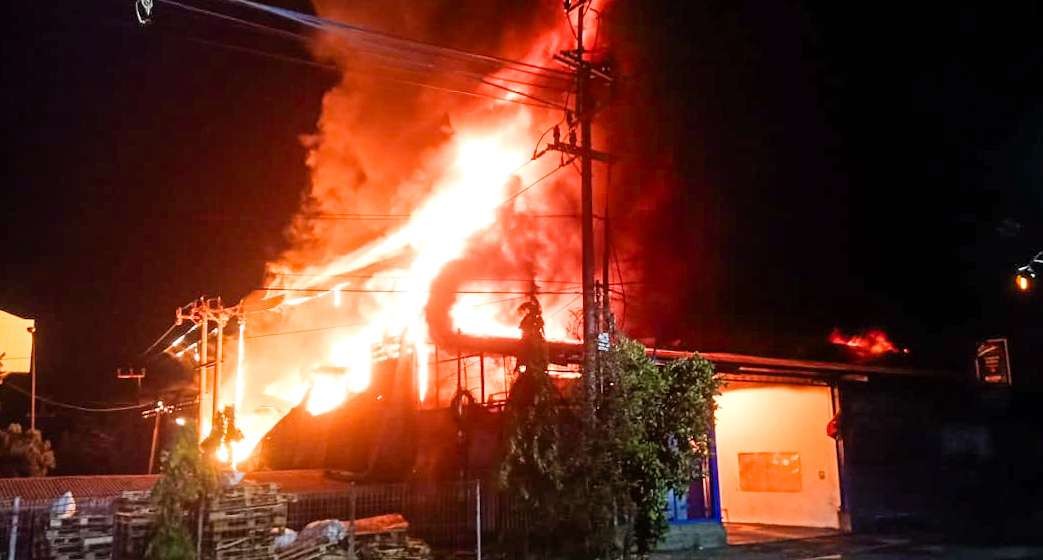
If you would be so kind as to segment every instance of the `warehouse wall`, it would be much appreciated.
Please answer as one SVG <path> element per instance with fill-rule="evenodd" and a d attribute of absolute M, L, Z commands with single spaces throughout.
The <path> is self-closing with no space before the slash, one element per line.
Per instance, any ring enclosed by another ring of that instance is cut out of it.
<path fill-rule="evenodd" d="M 723 521 L 837 528 L 840 497 L 835 441 L 826 435 L 826 427 L 833 415 L 829 388 L 817 386 L 730 383 L 719 398 L 716 425 L 718 465 Z"/>

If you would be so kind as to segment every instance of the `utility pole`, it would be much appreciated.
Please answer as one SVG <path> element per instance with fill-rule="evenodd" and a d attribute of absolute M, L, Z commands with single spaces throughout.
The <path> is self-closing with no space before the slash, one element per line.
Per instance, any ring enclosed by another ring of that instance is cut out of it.
<path fill-rule="evenodd" d="M 161 417 L 166 410 L 165 409 L 163 401 L 158 401 L 155 408 L 149 412 L 154 416 L 154 426 L 151 443 L 148 467 L 147 474 L 152 474 L 153 472 L 160 425 Z"/>
<path fill-rule="evenodd" d="M 212 394 L 208 389 L 208 376 L 209 366 L 208 357 L 209 317 L 207 313 L 203 312 L 199 314 L 200 334 L 199 353 L 200 357 L 199 368 L 199 396 L 200 402 L 198 412 L 198 424 L 200 440 L 204 439 L 209 431 L 208 427 L 212 425 L 214 403 L 212 399 Z M 205 300 L 201 300 L 201 303 L 205 304 Z"/>
<path fill-rule="evenodd" d="M 589 68 L 584 59 L 583 35 L 586 3 L 581 3 L 578 8 L 577 39 L 576 57 L 578 61 L 576 102 L 577 116 L 580 124 L 581 172 L 582 254 L 583 323 L 584 333 L 584 367 L 588 400 L 593 404 L 597 386 L 596 373 L 596 340 L 598 329 L 595 304 L 593 212 L 593 188 L 592 159 L 587 151 L 592 149 L 592 117 L 593 101 L 590 97 L 589 85 L 590 79 Z"/>
<path fill-rule="evenodd" d="M 152 474 L 155 467 L 155 461 L 158 444 L 161 420 L 163 415 L 172 413 L 194 405 L 194 401 L 186 401 L 173 404 L 167 404 L 161 400 L 156 402 L 154 408 L 143 411 L 141 414 L 143 418 L 149 418 L 153 416 L 154 420 L 147 474 Z"/>
<path fill-rule="evenodd" d="M 199 326 L 200 333 L 199 350 L 199 402 L 198 423 L 200 440 L 204 439 L 208 434 L 218 413 L 221 409 L 220 392 L 223 368 L 223 332 L 225 327 L 233 317 L 241 317 L 243 312 L 241 303 L 231 307 L 225 307 L 220 298 L 208 298 L 202 297 L 176 310 L 176 324 L 180 325 L 187 320 Z M 210 322 L 215 323 L 217 332 L 216 355 L 212 363 L 209 361 L 208 348 Z M 207 375 L 212 364 L 214 367 L 214 376 Z"/>
<path fill-rule="evenodd" d="M 566 0 L 564 5 L 568 18 L 572 11 L 577 11 L 576 37 L 577 41 L 575 50 L 561 52 L 553 58 L 573 70 L 576 79 L 575 116 L 579 126 L 579 145 L 574 142 L 574 131 L 570 131 L 568 145 L 559 141 L 560 134 L 555 133 L 555 142 L 547 148 L 572 155 L 580 160 L 581 174 L 582 267 L 583 337 L 583 365 L 586 396 L 592 404 L 598 388 L 597 370 L 598 311 L 595 292 L 595 261 L 593 201 L 593 175 L 592 164 L 595 159 L 608 162 L 610 158 L 607 154 L 595 151 L 592 144 L 592 123 L 597 103 L 590 89 L 594 76 L 611 82 L 611 78 L 605 71 L 596 69 L 585 57 L 587 53 L 584 44 L 584 22 L 586 13 L 590 8 L 590 0 Z"/>

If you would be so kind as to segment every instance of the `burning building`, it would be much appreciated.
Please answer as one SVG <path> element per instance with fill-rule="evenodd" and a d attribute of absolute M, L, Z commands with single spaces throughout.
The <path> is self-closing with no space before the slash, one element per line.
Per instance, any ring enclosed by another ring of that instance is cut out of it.
<path fill-rule="evenodd" d="M 599 13 L 598 1 L 568 13 L 557 3 L 477 9 L 466 21 L 447 17 L 458 9 L 449 3 L 351 4 L 318 0 L 314 5 L 324 24 L 291 12 L 281 13 L 313 28 L 308 40 L 315 58 L 339 67 L 342 77 L 325 95 L 315 132 L 303 137 L 311 179 L 299 212 L 287 230 L 288 248 L 268 265 L 264 287 L 233 307 L 214 312 L 211 323 L 192 315 L 206 344 L 188 345 L 183 336 L 170 350 L 183 361 L 201 363 L 201 434 L 211 432 L 211 412 L 232 407 L 243 438 L 223 453 L 234 463 L 244 462 L 268 433 L 344 412 L 344 403 L 357 400 L 353 407 L 441 409 L 465 392 L 481 403 L 503 399 L 514 377 L 513 349 L 519 336 L 517 307 L 534 293 L 545 311 L 547 339 L 563 344 L 577 342 L 576 311 L 581 301 L 578 178 L 568 154 L 546 149 L 552 143 L 575 143 L 577 121 L 567 102 L 575 86 L 572 74 L 554 63 L 555 55 L 575 45 L 574 31 L 580 11 Z M 599 17 L 587 16 L 587 51 L 600 52 Z M 577 368 L 561 358 L 560 376 L 575 376 Z"/>

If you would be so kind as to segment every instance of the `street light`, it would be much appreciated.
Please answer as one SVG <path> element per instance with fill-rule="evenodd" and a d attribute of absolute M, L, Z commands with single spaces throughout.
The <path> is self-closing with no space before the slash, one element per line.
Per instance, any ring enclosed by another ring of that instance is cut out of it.
<path fill-rule="evenodd" d="M 1014 278 L 1016 287 L 1023 292 L 1031 291 L 1036 278 L 1036 272 L 1032 265 L 1043 265 L 1043 250 L 1034 256 L 1029 263 L 1018 268 Z"/>

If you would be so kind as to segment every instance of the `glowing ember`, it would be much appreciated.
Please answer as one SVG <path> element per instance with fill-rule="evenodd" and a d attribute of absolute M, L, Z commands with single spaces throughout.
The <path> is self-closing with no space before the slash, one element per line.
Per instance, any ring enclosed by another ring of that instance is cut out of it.
<path fill-rule="evenodd" d="M 834 329 L 829 336 L 829 342 L 836 345 L 844 346 L 860 358 L 866 358 L 879 357 L 887 354 L 900 353 L 910 353 L 908 348 L 898 348 L 882 330 L 872 329 L 860 334 L 849 336 L 844 335 L 839 329 Z"/>

